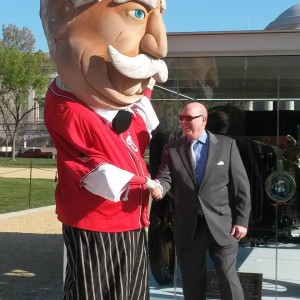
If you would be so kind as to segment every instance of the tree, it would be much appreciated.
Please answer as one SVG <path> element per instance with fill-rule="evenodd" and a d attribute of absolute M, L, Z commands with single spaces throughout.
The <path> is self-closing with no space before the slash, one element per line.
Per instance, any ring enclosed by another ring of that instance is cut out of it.
<path fill-rule="evenodd" d="M 0 44 L 0 113 L 2 117 L 2 123 L 8 138 L 11 137 L 12 147 L 12 159 L 15 160 L 16 140 L 20 126 L 26 115 L 35 109 L 37 104 L 43 102 L 45 92 L 49 82 L 49 75 L 53 72 L 53 68 L 49 58 L 46 54 L 40 51 L 34 53 L 30 51 L 34 46 L 30 33 L 24 28 L 20 30 L 14 26 L 10 26 L 9 34 L 7 34 L 4 41 L 4 32 L 3 39 Z M 28 99 L 33 90 L 35 96 L 33 105 L 28 106 Z M 25 37 L 20 35 L 23 32 L 27 32 L 28 41 Z M 9 31 L 3 30 L 7 33 Z M 22 41 L 23 37 L 26 39 Z"/>
<path fill-rule="evenodd" d="M 1 41 L 2 45 L 8 48 L 12 48 L 14 47 L 25 53 L 30 53 L 34 52 L 35 43 L 35 39 L 32 33 L 27 27 L 22 27 L 24 28 L 20 29 L 16 26 L 12 24 L 8 25 L 9 26 L 2 25 L 2 37 L 3 37 Z"/>
<path fill-rule="evenodd" d="M 0 111 L 2 118 L 2 124 L 1 124 L 5 134 L 5 146 L 6 156 L 9 156 L 9 149 L 10 141 L 12 141 L 13 140 L 12 133 L 10 130 L 11 129 L 9 125 L 10 124 L 11 124 L 14 122 L 11 114 L 8 110 L 4 105 L 2 107 L 0 104 Z"/>

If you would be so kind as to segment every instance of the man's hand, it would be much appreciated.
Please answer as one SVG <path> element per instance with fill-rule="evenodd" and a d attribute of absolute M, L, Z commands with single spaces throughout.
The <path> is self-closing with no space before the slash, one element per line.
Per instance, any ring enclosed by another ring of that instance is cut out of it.
<path fill-rule="evenodd" d="M 235 238 L 239 240 L 245 237 L 247 233 L 248 229 L 245 227 L 237 225 L 233 225 L 231 231 L 231 233 L 230 234 L 235 237 Z"/>
<path fill-rule="evenodd" d="M 159 181 L 157 180 L 152 180 L 149 178 L 147 178 L 146 186 L 154 199 L 161 199 L 163 194 L 163 189 Z"/>
<path fill-rule="evenodd" d="M 163 198 L 162 191 L 160 188 L 158 188 L 150 190 L 151 196 L 156 200 L 162 199 Z"/>

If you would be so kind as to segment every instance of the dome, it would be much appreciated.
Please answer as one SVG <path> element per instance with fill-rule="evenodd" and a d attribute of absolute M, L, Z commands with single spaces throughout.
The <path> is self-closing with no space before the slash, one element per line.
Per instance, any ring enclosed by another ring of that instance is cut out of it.
<path fill-rule="evenodd" d="M 291 7 L 282 13 L 272 22 L 264 29 L 269 30 L 296 29 L 300 29 L 300 3 Z"/>

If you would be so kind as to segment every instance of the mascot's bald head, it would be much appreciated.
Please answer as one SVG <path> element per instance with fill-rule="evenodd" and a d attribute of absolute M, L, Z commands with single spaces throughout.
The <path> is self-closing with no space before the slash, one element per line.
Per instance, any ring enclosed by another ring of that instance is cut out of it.
<path fill-rule="evenodd" d="M 167 80 L 167 67 L 161 59 L 167 55 L 167 40 L 165 27 L 163 22 L 162 15 L 166 8 L 166 0 L 139 0 L 135 1 L 125 0 L 40 0 L 40 14 L 49 47 L 51 57 L 55 63 L 58 74 L 63 85 L 85 103 L 94 107 L 122 109 L 127 107 L 140 98 L 151 77 L 160 83 Z"/>

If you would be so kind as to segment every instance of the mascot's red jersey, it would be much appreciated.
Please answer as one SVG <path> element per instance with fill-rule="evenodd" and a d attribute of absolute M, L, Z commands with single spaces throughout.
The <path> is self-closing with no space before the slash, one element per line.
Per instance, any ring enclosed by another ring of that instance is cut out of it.
<path fill-rule="evenodd" d="M 119 232 L 137 229 L 149 225 L 148 214 L 148 207 L 149 193 L 144 186 L 148 173 L 143 157 L 144 151 L 149 141 L 149 133 L 152 129 L 147 114 L 150 103 L 149 99 L 143 96 L 146 106 L 135 104 L 131 107 L 132 119 L 130 127 L 125 132 L 118 134 L 112 129 L 111 122 L 89 107 L 80 102 L 73 94 L 59 89 L 54 81 L 47 92 L 45 106 L 45 123 L 57 150 L 58 183 L 56 189 L 56 212 L 60 221 L 67 225 L 83 229 L 102 232 Z M 151 95 L 151 91 L 146 92 Z"/>

